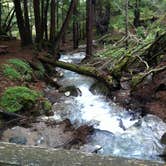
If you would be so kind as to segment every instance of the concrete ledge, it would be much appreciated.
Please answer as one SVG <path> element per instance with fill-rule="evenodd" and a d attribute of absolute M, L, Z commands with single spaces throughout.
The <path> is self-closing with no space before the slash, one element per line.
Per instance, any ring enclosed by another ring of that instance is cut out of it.
<path fill-rule="evenodd" d="M 36 147 L 30 147 L 12 144 L 4 143 L 0 143 L 0 166 L 30 166 L 155 166 L 166 165 L 164 164 L 156 163 L 148 161 L 131 160 L 123 158 L 109 157 L 104 157 L 93 154 L 86 154 L 76 151 L 69 151 L 61 149 L 51 149 Z"/>

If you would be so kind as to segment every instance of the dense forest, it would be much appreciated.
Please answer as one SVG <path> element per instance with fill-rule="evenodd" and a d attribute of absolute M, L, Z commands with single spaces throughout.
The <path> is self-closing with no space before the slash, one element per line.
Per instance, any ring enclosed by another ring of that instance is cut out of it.
<path fill-rule="evenodd" d="M 166 13 L 166 0 L 63 0 L 0 0 L 0 132 L 0 141 L 26 145 L 70 149 L 78 149 L 83 151 L 109 155 L 152 160 L 161 161 L 165 158 L 166 132 Z M 106 136 L 106 131 L 114 135 L 116 139 L 112 140 L 112 135 L 103 145 L 98 139 Z M 146 142 L 147 136 L 151 136 L 150 140 L 151 144 Z M 134 143 L 129 139 L 136 138 Z M 127 146 L 125 138 L 129 140 Z M 121 143 L 117 143 L 120 139 Z M 140 151 L 138 149 L 142 147 Z"/>

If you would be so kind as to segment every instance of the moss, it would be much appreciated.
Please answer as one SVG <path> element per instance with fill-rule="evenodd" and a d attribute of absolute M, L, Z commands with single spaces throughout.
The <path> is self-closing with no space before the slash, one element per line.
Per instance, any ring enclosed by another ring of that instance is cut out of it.
<path fill-rule="evenodd" d="M 37 92 L 26 87 L 21 86 L 17 86 L 15 87 L 11 87 L 6 90 L 0 99 L 0 107 L 1 107 L 5 110 L 9 112 L 17 112 L 25 108 L 30 109 L 34 105 L 37 100 L 37 99 L 42 95 Z"/>
<path fill-rule="evenodd" d="M 40 79 L 44 78 L 44 76 L 45 72 L 46 72 L 44 67 L 42 63 L 38 62 L 37 65 L 37 69 L 39 70 L 35 70 L 35 75 L 38 76 L 36 77 Z"/>
<path fill-rule="evenodd" d="M 134 88 L 144 79 L 144 74 L 138 74 L 134 76 L 133 75 L 131 82 L 131 87 Z"/>
<path fill-rule="evenodd" d="M 43 104 L 43 109 L 46 111 L 50 111 L 52 107 L 52 104 L 47 100 L 45 100 Z"/>
<path fill-rule="evenodd" d="M 7 64 L 3 65 L 3 74 L 13 80 L 22 80 L 20 79 L 28 81 L 31 80 L 32 76 L 32 69 L 28 63 L 22 60 L 18 59 L 12 59 L 8 60 Z"/>
<path fill-rule="evenodd" d="M 17 80 L 21 79 L 21 74 L 15 69 L 11 66 L 7 64 L 3 65 L 3 74 L 8 77 L 8 78 L 13 80 Z"/>

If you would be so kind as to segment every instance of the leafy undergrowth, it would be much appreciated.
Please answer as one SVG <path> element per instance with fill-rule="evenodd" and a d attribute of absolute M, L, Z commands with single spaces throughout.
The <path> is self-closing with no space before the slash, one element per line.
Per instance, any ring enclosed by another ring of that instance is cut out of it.
<path fill-rule="evenodd" d="M 13 87 L 10 87 L 5 91 L 0 99 L 0 107 L 6 111 L 11 112 L 16 112 L 26 110 L 42 111 L 46 111 L 46 112 L 50 110 L 52 105 L 51 105 L 49 101 L 44 98 L 42 94 L 34 90 L 32 90 L 26 87 L 22 86 L 17 86 Z"/>

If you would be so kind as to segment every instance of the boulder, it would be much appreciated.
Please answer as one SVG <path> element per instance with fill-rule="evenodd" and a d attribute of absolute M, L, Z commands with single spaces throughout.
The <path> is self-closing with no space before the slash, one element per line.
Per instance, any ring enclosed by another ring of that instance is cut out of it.
<path fill-rule="evenodd" d="M 10 138 L 9 137 L 9 142 L 12 143 L 23 145 L 26 145 L 27 141 L 26 137 L 20 136 L 15 136 Z"/>
<path fill-rule="evenodd" d="M 82 92 L 81 94 L 81 90 L 73 85 L 71 86 L 63 87 L 59 89 L 59 92 L 66 93 L 64 94 L 68 97 L 69 96 L 75 96 L 76 97 L 81 96 Z"/>
<path fill-rule="evenodd" d="M 93 84 L 92 85 L 89 90 L 90 90 L 92 94 L 97 95 L 110 96 L 110 90 L 104 83 L 100 82 L 96 81 L 98 82 L 96 82 Z"/>
<path fill-rule="evenodd" d="M 166 134 L 165 132 L 163 136 L 162 136 L 160 141 L 161 143 L 166 145 Z"/>

